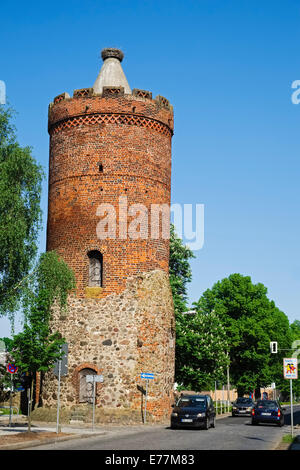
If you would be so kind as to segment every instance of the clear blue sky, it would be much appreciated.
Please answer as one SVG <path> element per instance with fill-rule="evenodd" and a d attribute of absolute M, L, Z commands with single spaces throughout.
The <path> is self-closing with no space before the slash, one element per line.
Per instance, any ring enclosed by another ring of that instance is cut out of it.
<path fill-rule="evenodd" d="M 205 243 L 192 262 L 193 280 L 189 288 L 190 302 L 195 301 L 218 280 L 236 272 L 251 276 L 253 282 L 261 282 L 267 286 L 269 296 L 291 321 L 300 318 L 300 221 L 299 214 L 300 192 L 299 187 L 300 105 L 291 104 L 292 81 L 300 79 L 300 0 L 273 0 L 127 1 L 54 1 L 48 2 L 2 2 L 0 12 L 0 80 L 5 80 L 9 102 L 18 112 L 16 123 L 20 144 L 32 146 L 34 155 L 47 171 L 49 141 L 47 131 L 48 104 L 58 94 L 93 85 L 101 66 L 100 52 L 103 47 L 120 47 L 125 53 L 123 67 L 131 88 L 142 88 L 167 97 L 175 108 L 175 133 L 173 139 L 172 202 L 205 205 Z M 47 207 L 47 180 L 43 192 L 44 230 L 41 235 L 40 250 L 44 250 Z M 7 322 L 0 320 L 0 336 L 9 334 Z"/>

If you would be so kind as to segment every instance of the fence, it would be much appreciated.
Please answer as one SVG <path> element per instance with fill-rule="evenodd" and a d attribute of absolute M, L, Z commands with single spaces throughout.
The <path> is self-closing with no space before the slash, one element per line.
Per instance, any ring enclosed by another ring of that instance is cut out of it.
<path fill-rule="evenodd" d="M 230 413 L 232 409 L 232 406 L 230 401 L 224 400 L 216 400 L 218 401 L 214 401 L 214 404 L 217 416 L 219 414 Z"/>

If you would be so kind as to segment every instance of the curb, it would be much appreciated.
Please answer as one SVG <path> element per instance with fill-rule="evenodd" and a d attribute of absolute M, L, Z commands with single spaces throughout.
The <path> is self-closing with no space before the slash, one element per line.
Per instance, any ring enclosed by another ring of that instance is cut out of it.
<path fill-rule="evenodd" d="M 216 415 L 216 419 L 220 419 L 229 417 L 231 416 L 231 412 L 227 413 L 223 413 L 220 415 Z"/>

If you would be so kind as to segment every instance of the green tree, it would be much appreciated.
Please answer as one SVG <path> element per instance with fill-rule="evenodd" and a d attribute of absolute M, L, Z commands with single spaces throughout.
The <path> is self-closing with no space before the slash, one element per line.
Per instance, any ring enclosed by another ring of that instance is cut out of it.
<path fill-rule="evenodd" d="M 15 129 L 11 123 L 13 111 L 3 105 L 0 110 L 0 225 L 0 316 L 8 314 L 12 317 L 13 313 L 17 308 L 22 292 L 22 281 L 28 274 L 33 265 L 37 251 L 37 240 L 39 231 L 41 227 L 41 214 L 40 203 L 43 174 L 41 166 L 37 164 L 32 155 L 31 147 L 21 147 L 16 140 Z"/>
<path fill-rule="evenodd" d="M 192 273 L 189 260 L 195 257 L 191 249 L 187 246 L 183 244 L 182 239 L 177 236 L 173 225 L 171 223 L 170 232 L 170 245 L 169 268 L 170 281 L 173 297 L 175 314 L 186 311 L 187 309 L 187 284 L 192 280 Z"/>
<path fill-rule="evenodd" d="M 14 391 L 16 387 L 21 386 L 22 378 L 22 374 L 19 369 L 15 374 L 11 374 L 7 371 L 8 359 L 9 354 L 12 348 L 13 342 L 12 338 L 2 337 L 4 338 L 0 338 L 0 398 L 0 402 L 6 402 L 10 397 L 10 389 L 13 384 Z"/>
<path fill-rule="evenodd" d="M 214 380 L 223 378 L 228 360 L 226 353 L 226 345 L 223 333 L 219 319 L 214 313 L 207 315 L 202 312 L 200 306 L 195 303 L 195 314 L 183 314 L 188 310 L 187 285 L 192 280 L 192 273 L 190 265 L 190 261 L 194 256 L 192 250 L 182 242 L 182 240 L 177 236 L 173 225 L 171 225 L 170 242 L 170 261 L 169 265 L 170 279 L 173 297 L 176 323 L 176 347 L 175 370 L 175 380 L 180 384 L 181 388 L 201 390 L 213 387 Z"/>
<path fill-rule="evenodd" d="M 290 324 L 290 328 L 291 332 L 292 342 L 299 340 L 300 340 L 300 322 L 299 320 L 295 320 L 294 322 Z"/>
<path fill-rule="evenodd" d="M 66 264 L 55 252 L 46 252 L 40 256 L 38 265 L 33 276 L 28 279 L 26 302 L 26 321 L 23 332 L 13 336 L 10 354 L 14 364 L 18 366 L 21 372 L 26 374 L 29 378 L 31 386 L 31 398 L 32 396 L 33 384 L 37 372 L 44 372 L 49 370 L 60 356 L 60 347 L 65 341 L 58 332 L 52 332 L 50 323 L 54 302 L 56 302 L 61 310 L 65 310 L 67 306 L 67 297 L 69 292 L 76 287 L 73 273 Z M 28 423 L 29 432 L 31 425 L 31 405 Z"/>
<path fill-rule="evenodd" d="M 195 303 L 195 314 L 189 314 L 181 315 L 177 322 L 176 360 L 175 367 L 176 379 L 183 388 L 197 391 L 214 389 L 215 379 L 224 383 L 229 359 L 227 353 L 228 347 L 225 333 L 219 318 L 213 311 L 207 314 L 203 312 L 199 303 Z"/>
<path fill-rule="evenodd" d="M 212 288 L 205 291 L 199 301 L 201 308 L 207 313 L 214 311 L 220 319 L 226 333 L 230 357 L 230 375 L 232 383 L 236 386 L 239 394 L 244 394 L 261 387 L 265 387 L 279 380 L 282 375 L 282 363 L 283 353 L 279 352 L 276 356 L 270 353 L 269 341 L 276 341 L 280 344 L 282 349 L 290 348 L 291 340 L 288 317 L 276 307 L 274 302 L 267 298 L 267 288 L 261 283 L 253 284 L 250 277 L 239 274 L 232 274 L 227 278 L 216 283 Z"/>

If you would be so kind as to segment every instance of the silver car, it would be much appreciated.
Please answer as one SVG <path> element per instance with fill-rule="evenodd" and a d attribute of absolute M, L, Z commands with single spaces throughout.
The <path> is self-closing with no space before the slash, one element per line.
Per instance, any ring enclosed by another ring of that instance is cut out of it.
<path fill-rule="evenodd" d="M 250 398 L 246 397 L 238 397 L 236 401 L 232 403 L 232 417 L 236 416 L 249 415 L 251 416 L 251 412 L 254 406 L 255 406 L 255 402 Z"/>

